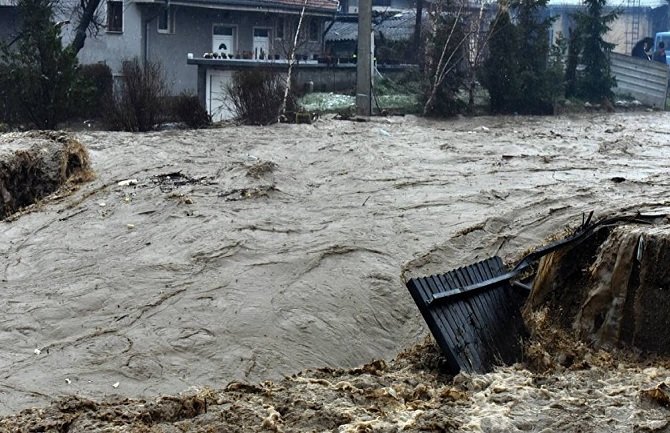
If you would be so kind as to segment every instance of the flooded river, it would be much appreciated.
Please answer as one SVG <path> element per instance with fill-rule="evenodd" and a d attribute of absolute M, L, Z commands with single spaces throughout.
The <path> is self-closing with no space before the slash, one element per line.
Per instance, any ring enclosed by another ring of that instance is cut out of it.
<path fill-rule="evenodd" d="M 661 431 L 668 426 L 666 410 L 639 397 L 642 389 L 670 379 L 670 373 L 661 365 L 594 363 L 584 368 L 540 373 L 517 365 L 483 376 L 444 378 L 436 366 L 417 367 L 434 349 L 415 346 L 429 333 L 401 280 L 403 269 L 415 274 L 441 272 L 497 253 L 508 260 L 557 232 L 580 223 L 582 213 L 667 206 L 670 130 L 670 114 L 637 112 L 611 115 L 590 114 L 555 117 L 484 117 L 443 121 L 396 117 L 360 123 L 322 119 L 312 125 L 277 125 L 269 127 L 227 127 L 198 131 L 169 131 L 141 134 L 83 131 L 74 134 L 89 150 L 96 179 L 69 195 L 58 194 L 0 225 L 0 294 L 4 307 L 0 322 L 0 416 L 55 402 L 50 416 L 38 411 L 0 421 L 0 429 L 79 413 L 70 433 L 104 425 L 109 410 L 139 414 L 148 406 L 134 401 L 185 392 L 179 416 L 152 416 L 172 426 L 192 422 L 192 431 L 219 423 L 230 431 L 398 431 L 441 431 Z M 374 360 L 373 369 L 355 369 Z"/>

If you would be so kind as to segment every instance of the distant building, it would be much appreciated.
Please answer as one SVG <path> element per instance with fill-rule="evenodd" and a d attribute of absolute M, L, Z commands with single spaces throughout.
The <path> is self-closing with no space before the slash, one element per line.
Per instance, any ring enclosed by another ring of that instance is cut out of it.
<path fill-rule="evenodd" d="M 375 46 L 383 52 L 376 52 L 383 63 L 402 63 L 402 53 L 388 54 L 383 50 L 389 50 L 396 45 L 400 50 L 413 38 L 416 20 L 416 11 L 411 9 L 395 12 L 387 12 L 383 14 L 378 14 L 374 17 L 372 26 L 375 36 Z M 352 58 L 357 49 L 358 31 L 358 25 L 357 16 L 340 17 L 328 30 L 325 36 L 326 51 L 333 56 L 345 62 L 347 58 Z M 426 19 L 426 13 L 423 18 Z"/>
<path fill-rule="evenodd" d="M 18 20 L 18 15 L 13 3 L 11 0 L 0 0 L 0 41 L 5 41 L 12 40 L 16 35 L 16 31 L 17 27 L 16 24 Z"/>
<path fill-rule="evenodd" d="M 655 33 L 670 30 L 668 19 L 668 2 L 664 0 L 625 0 L 609 4 L 606 8 L 606 13 L 615 10 L 619 11 L 619 16 L 611 25 L 611 29 L 605 37 L 607 41 L 615 44 L 614 51 L 629 55 L 637 42 L 646 37 L 653 37 Z M 380 39 L 395 42 L 409 41 L 414 33 L 416 1 L 412 0 L 374 0 L 373 7 L 377 17 L 373 25 L 376 42 Z M 329 51 L 338 57 L 350 56 L 355 52 L 357 44 L 357 12 L 358 0 L 344 0 L 340 5 L 340 13 L 337 21 L 326 34 L 326 45 Z M 568 37 L 570 30 L 575 28 L 574 13 L 584 9 L 583 0 L 553 0 L 548 3 L 547 14 L 555 18 L 550 31 L 550 40 L 555 41 L 559 34 Z M 478 11 L 483 3 L 471 0 L 469 7 Z M 486 9 L 493 10 L 497 6 L 495 2 L 485 2 Z M 430 7 L 431 2 L 425 0 L 424 10 Z"/>
<path fill-rule="evenodd" d="M 416 0 L 372 0 L 372 5 L 373 11 L 386 12 L 397 12 L 416 8 Z M 358 14 L 358 0 L 344 0 L 340 2 L 340 12 L 343 14 Z"/>
<path fill-rule="evenodd" d="M 653 37 L 655 33 L 670 30 L 668 23 L 668 3 L 664 0 L 627 0 L 609 4 L 605 11 L 619 10 L 619 17 L 610 25 L 611 29 L 605 36 L 605 40 L 615 44 L 614 52 L 630 55 L 633 48 L 638 41 L 647 37 Z M 582 0 L 554 0 L 549 3 L 549 14 L 556 18 L 551 28 L 552 40 L 556 39 L 561 32 L 566 38 L 575 26 L 573 15 L 584 7 Z"/>

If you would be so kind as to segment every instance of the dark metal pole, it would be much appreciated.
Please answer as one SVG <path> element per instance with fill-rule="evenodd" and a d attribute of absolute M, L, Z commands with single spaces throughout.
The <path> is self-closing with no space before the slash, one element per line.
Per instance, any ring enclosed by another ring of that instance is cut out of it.
<path fill-rule="evenodd" d="M 413 54 L 412 58 L 414 59 L 418 65 L 422 56 L 420 55 L 421 49 L 421 36 L 422 22 L 423 4 L 423 0 L 417 0 L 416 10 L 415 25 L 413 41 Z"/>
<path fill-rule="evenodd" d="M 357 90 L 356 97 L 357 115 L 368 116 L 372 114 L 371 81 L 371 30 L 372 0 L 359 0 L 358 19 L 358 39 L 357 62 Z"/>

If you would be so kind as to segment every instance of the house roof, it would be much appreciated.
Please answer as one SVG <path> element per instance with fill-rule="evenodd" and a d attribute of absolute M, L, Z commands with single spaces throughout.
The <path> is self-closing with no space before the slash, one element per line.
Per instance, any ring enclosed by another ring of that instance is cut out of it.
<path fill-rule="evenodd" d="M 406 10 L 373 24 L 372 28 L 375 33 L 386 39 L 394 41 L 409 40 L 412 36 L 414 32 L 415 20 L 416 14 L 414 10 Z M 357 40 L 358 36 L 358 22 L 344 22 L 336 21 L 328 32 L 325 37 L 327 41 L 346 41 Z"/>
<path fill-rule="evenodd" d="M 225 9 L 232 8 L 246 10 L 257 10 L 255 9 L 274 11 L 292 11 L 299 12 L 305 4 L 307 11 L 311 13 L 316 12 L 334 14 L 337 10 L 339 4 L 338 0 L 170 0 L 171 4 L 196 7 L 216 8 Z M 145 3 L 164 3 L 166 0 L 135 0 L 136 2 Z"/>
<path fill-rule="evenodd" d="M 373 29 L 377 35 L 381 35 L 385 38 L 392 41 L 409 40 L 413 36 L 416 16 L 415 10 L 404 10 L 393 15 L 377 23 L 373 23 Z M 336 21 L 328 32 L 325 37 L 326 41 L 334 42 L 343 41 L 353 41 L 358 39 L 358 24 L 354 17 L 354 21 Z M 625 9 L 633 7 L 654 8 L 666 5 L 668 0 L 608 0 L 608 6 Z M 583 0 L 550 0 L 548 5 L 550 9 L 566 7 L 570 8 L 583 6 Z M 302 0 L 285 0 L 299 2 Z M 484 0 L 492 4 L 493 2 Z"/>
<path fill-rule="evenodd" d="M 307 8 L 311 9 L 315 9 L 330 10 L 336 11 L 339 3 L 337 0 L 307 0 Z M 304 0 L 276 0 L 270 1 L 266 0 L 262 0 L 262 2 L 273 3 L 296 7 L 300 10 L 305 2 Z"/>
<path fill-rule="evenodd" d="M 664 0 L 607 0 L 607 6 L 610 7 L 620 8 L 624 9 L 634 7 L 644 7 L 655 8 L 669 4 Z M 548 6 L 583 6 L 583 0 L 549 0 Z"/>

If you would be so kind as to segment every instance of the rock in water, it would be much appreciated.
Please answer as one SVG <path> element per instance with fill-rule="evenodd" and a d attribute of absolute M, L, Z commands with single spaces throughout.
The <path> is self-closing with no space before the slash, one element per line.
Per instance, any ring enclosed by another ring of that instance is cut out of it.
<path fill-rule="evenodd" d="M 56 190 L 69 181 L 83 181 L 92 179 L 88 154 L 83 145 L 76 140 L 61 132 L 30 132 L 28 133 L 13 133 L 0 135 L 0 219 L 5 218 L 20 209 L 31 204 Z"/>
<path fill-rule="evenodd" d="M 670 354 L 670 226 L 647 226 L 626 225 L 603 230 L 584 242 L 555 252 L 545 257 L 540 263 L 533 289 L 526 305 L 526 313 L 545 309 L 554 324 L 575 332 L 582 339 L 600 348 L 616 348 L 627 347 L 660 354 Z"/>

